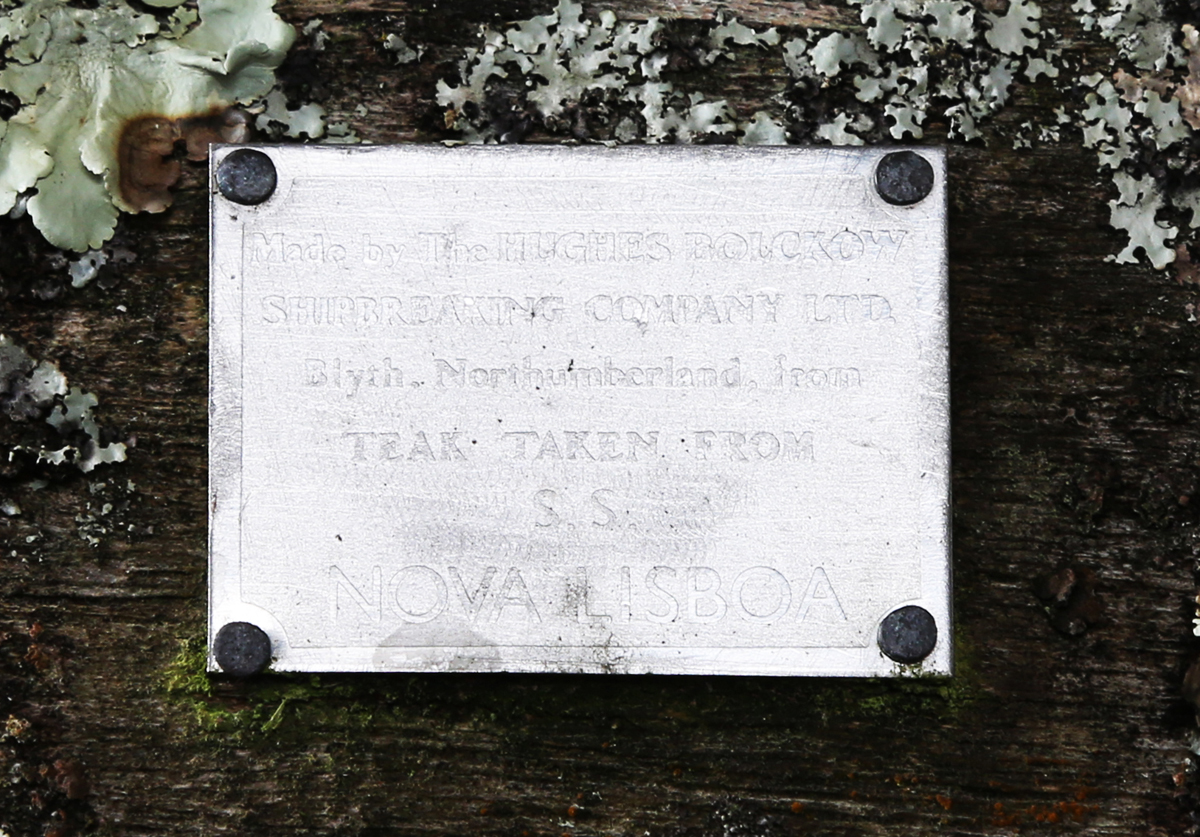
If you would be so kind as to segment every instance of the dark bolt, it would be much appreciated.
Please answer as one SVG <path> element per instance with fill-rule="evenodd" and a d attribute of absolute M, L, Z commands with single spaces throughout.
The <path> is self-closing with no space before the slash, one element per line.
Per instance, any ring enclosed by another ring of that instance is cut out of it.
<path fill-rule="evenodd" d="M 257 205 L 268 199 L 276 188 L 277 177 L 274 165 L 270 157 L 262 152 L 251 149 L 238 149 L 226 155 L 218 166 L 216 178 L 219 190 L 228 200 L 245 205 Z"/>
<path fill-rule="evenodd" d="M 901 151 L 887 154 L 878 163 L 875 174 L 876 187 L 881 197 L 890 204 L 904 206 L 915 204 L 925 198 L 932 190 L 935 177 L 933 167 L 925 158 L 911 151 Z"/>
<path fill-rule="evenodd" d="M 937 627 L 933 616 L 921 606 L 909 605 L 898 609 L 889 614 L 881 623 L 878 634 L 878 643 L 882 651 L 890 658 L 900 663 L 909 664 L 919 662 L 930 654 L 937 642 Z"/>
<path fill-rule="evenodd" d="M 263 630 L 253 624 L 245 622 L 232 622 L 224 625 L 217 633 L 213 648 L 214 657 L 224 672 L 237 677 L 249 677 L 262 671 L 271 660 L 271 647 L 269 638 Z"/>

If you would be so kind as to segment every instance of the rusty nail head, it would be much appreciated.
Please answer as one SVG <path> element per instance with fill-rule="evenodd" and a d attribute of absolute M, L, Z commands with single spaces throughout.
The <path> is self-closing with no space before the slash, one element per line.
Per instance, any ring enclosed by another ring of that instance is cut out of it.
<path fill-rule="evenodd" d="M 218 631 L 213 646 L 214 657 L 224 672 L 236 677 L 249 677 L 262 671 L 271 660 L 271 647 L 269 638 L 263 630 L 253 624 L 245 622 L 232 622 L 226 624 Z"/>
<path fill-rule="evenodd" d="M 270 157 L 263 152 L 252 149 L 237 149 L 224 157 L 218 166 L 216 180 L 219 191 L 229 200 L 244 205 L 257 205 L 268 199 L 276 188 L 277 178 L 275 167 Z"/>
<path fill-rule="evenodd" d="M 881 623 L 878 634 L 878 644 L 883 653 L 896 662 L 907 664 L 919 662 L 931 653 L 937 642 L 937 626 L 933 616 L 924 608 L 914 605 L 899 608 L 888 615 Z"/>
<path fill-rule="evenodd" d="M 899 206 L 908 206 L 923 200 L 932 190 L 935 178 L 933 167 L 923 156 L 911 151 L 901 151 L 887 154 L 881 159 L 876 168 L 875 175 L 876 188 L 882 198 L 888 203 Z"/>

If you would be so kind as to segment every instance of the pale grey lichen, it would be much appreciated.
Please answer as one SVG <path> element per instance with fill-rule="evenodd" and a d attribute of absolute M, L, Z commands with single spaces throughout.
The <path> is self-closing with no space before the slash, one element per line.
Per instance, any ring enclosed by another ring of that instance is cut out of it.
<path fill-rule="evenodd" d="M 92 547 L 99 546 L 105 538 L 112 536 L 128 537 L 137 534 L 152 534 L 152 528 L 135 523 L 136 516 L 130 513 L 132 504 L 136 498 L 136 487 L 131 480 L 111 479 L 89 480 L 87 485 L 90 498 L 84 501 L 83 509 L 75 517 L 78 535 Z"/>
<path fill-rule="evenodd" d="M 346 121 L 330 122 L 327 110 L 321 105 L 314 102 L 302 102 L 295 108 L 291 108 L 282 85 L 276 84 L 265 96 L 246 109 L 254 118 L 254 125 L 258 132 L 268 140 L 301 139 L 327 144 L 354 144 L 362 141 Z M 301 34 L 309 39 L 309 46 L 313 52 L 325 52 L 330 38 L 322 27 L 324 22 L 319 18 L 313 18 L 302 27 Z M 356 112 L 360 117 L 367 112 L 360 105 Z"/>
<path fill-rule="evenodd" d="M 0 213 L 9 212 L 23 192 L 35 190 L 27 205 L 36 227 L 57 247 L 79 251 L 97 248 L 113 234 L 119 210 L 134 211 L 121 192 L 119 144 L 124 127 L 139 116 L 156 115 L 171 119 L 208 112 L 263 96 L 272 88 L 274 73 L 294 39 L 294 30 L 271 11 L 272 0 L 199 0 L 197 25 L 185 32 L 192 18 L 180 8 L 163 20 L 122 0 L 101 0 L 92 7 L 79 7 L 55 0 L 0 0 L 0 39 L 7 65 L 0 69 L 0 89 L 16 95 L 20 108 L 10 119 L 0 123 Z M 163 0 L 148 5 L 166 8 L 180 4 Z"/>
<path fill-rule="evenodd" d="M 1086 106 L 1081 112 L 1083 124 L 1083 143 L 1085 147 L 1097 149 L 1099 162 L 1102 167 L 1116 169 L 1134 156 L 1133 142 L 1134 137 L 1130 130 L 1135 111 L 1122 100 L 1121 95 L 1110 81 L 1097 74 L 1080 79 L 1083 84 L 1096 87 L 1093 91 L 1087 93 L 1084 99 Z"/>
<path fill-rule="evenodd" d="M 770 113 L 758 112 L 743 121 L 725 100 L 711 100 L 698 91 L 679 90 L 663 77 L 670 54 L 661 39 L 665 24 L 656 17 L 644 22 L 619 21 L 612 11 L 601 11 L 596 21 L 584 18 L 582 4 L 561 0 L 552 12 L 518 23 L 502 32 L 487 28 L 482 31 L 481 46 L 468 49 L 455 82 L 438 81 L 437 101 L 445 110 L 446 124 L 468 142 L 517 142 L 536 127 L 582 139 L 624 142 L 692 142 L 725 136 L 742 143 L 779 143 L 786 139 L 782 122 Z M 719 16 L 689 57 L 701 67 L 728 58 L 735 47 L 766 48 L 780 44 L 776 30 L 756 31 L 727 16 Z"/>
<path fill-rule="evenodd" d="M 1172 204 L 1178 209 L 1190 212 L 1188 223 L 1189 227 L 1193 229 L 1200 228 L 1200 185 L 1190 188 L 1178 190 L 1171 195 Z"/>
<path fill-rule="evenodd" d="M 1176 28 L 1157 0 L 1114 0 L 1098 4 L 1093 0 L 1078 0 L 1073 6 L 1086 30 L 1093 31 L 1114 44 L 1121 62 L 1113 73 L 1096 73 L 1078 78 L 1077 82 L 1086 92 L 1078 121 L 1085 147 L 1096 149 L 1100 170 L 1109 172 L 1119 196 L 1110 203 L 1110 225 L 1128 234 L 1128 244 L 1114 259 L 1122 263 L 1136 262 L 1139 249 L 1156 269 L 1163 269 L 1180 258 L 1180 280 L 1193 274 L 1187 238 L 1179 239 L 1180 228 L 1171 221 L 1183 211 L 1192 211 L 1199 185 L 1189 173 L 1194 167 L 1192 130 L 1200 127 L 1196 106 L 1200 96 L 1200 57 L 1195 28 L 1188 23 Z"/>
<path fill-rule="evenodd" d="M 101 249 L 89 250 L 76 259 L 69 262 L 68 267 L 68 272 L 71 277 L 73 287 L 80 288 L 88 284 L 99 272 L 100 268 L 108 262 L 108 255 Z"/>
<path fill-rule="evenodd" d="M 309 38 L 312 48 L 316 52 L 323 52 L 327 47 L 329 37 L 322 27 L 324 21 L 319 18 L 313 18 L 304 25 L 301 30 L 301 34 Z"/>
<path fill-rule="evenodd" d="M 847 129 L 853 128 L 861 131 L 870 128 L 870 121 L 860 114 L 857 118 L 853 118 L 847 114 L 839 112 L 832 121 L 819 126 L 816 133 L 818 137 L 834 145 L 864 145 L 865 141 L 859 136 Z"/>
<path fill-rule="evenodd" d="M 62 398 L 60 403 L 55 406 L 45 421 L 65 436 L 76 430 L 82 430 L 89 440 L 78 446 L 68 445 L 57 451 L 41 451 L 38 456 L 56 464 L 66 461 L 74 463 L 84 472 L 91 472 L 98 464 L 126 461 L 126 445 L 120 441 L 105 445 L 100 443 L 101 437 L 100 429 L 92 415 L 92 409 L 99 404 L 98 397 L 73 386 Z"/>
<path fill-rule="evenodd" d="M 122 442 L 103 442 L 104 434 L 94 418 L 93 409 L 99 402 L 96 396 L 77 387 L 70 387 L 66 377 L 54 363 L 45 360 L 37 361 L 7 336 L 0 333 L 0 414 L 15 422 L 42 421 L 57 431 L 40 446 L 16 445 L 7 452 L 9 460 L 18 453 L 33 454 L 38 462 L 54 465 L 73 464 L 85 473 L 91 472 L 98 464 L 120 462 L 126 459 L 126 445 Z"/>
<path fill-rule="evenodd" d="M 1158 213 L 1164 206 L 1164 198 L 1153 177 L 1148 175 L 1136 180 L 1124 172 L 1117 172 L 1115 181 L 1120 193 L 1118 199 L 1109 202 L 1111 214 L 1110 223 L 1115 228 L 1125 230 L 1130 242 L 1117 256 L 1111 258 L 1120 263 L 1133 263 L 1137 261 L 1135 254 L 1136 248 L 1141 247 L 1155 268 L 1161 269 L 1174 260 L 1176 252 L 1165 243 L 1178 233 L 1178 229 L 1156 220 Z"/>
<path fill-rule="evenodd" d="M 1098 166 L 1112 177 L 1139 175 L 1135 195 L 1124 192 L 1110 203 L 1109 222 L 1129 238 L 1113 259 L 1126 264 L 1144 257 L 1157 269 L 1165 268 L 1188 242 L 1179 240 L 1181 212 L 1195 225 L 1200 184 L 1191 173 L 1192 132 L 1200 127 L 1200 34 L 1190 23 L 1177 28 L 1156 0 L 1075 0 L 1082 26 L 1114 44 L 1125 69 L 1079 77 L 1066 76 L 1059 33 L 1043 24 L 1041 7 L 1033 0 L 1011 0 L 1002 10 L 983 10 L 964 0 L 846 0 L 858 8 L 862 29 L 792 29 L 785 38 L 775 28 L 757 29 L 723 14 L 706 26 L 682 63 L 699 68 L 736 58 L 737 50 L 779 48 L 793 85 L 773 98 L 780 110 L 741 117 L 734 102 L 683 87 L 666 69 L 680 57 L 678 23 L 621 21 L 608 10 L 589 21 L 579 4 L 562 0 L 552 12 L 513 24 L 503 31 L 484 29 L 479 46 L 467 50 L 457 81 L 438 82 L 437 101 L 445 108 L 446 124 L 468 142 L 518 141 L 537 128 L 591 142 L 827 142 L 840 145 L 923 138 L 931 118 L 948 126 L 948 137 L 977 142 L 1001 132 L 1016 150 L 1062 141 L 1066 128 L 1079 129 L 1084 146 L 1096 150 Z M 1008 103 L 1018 79 L 1053 84 L 1075 104 L 1057 109 L 1053 124 L 1023 123 L 1014 130 L 985 132 L 984 124 Z"/>
<path fill-rule="evenodd" d="M 1158 0 L 1112 0 L 1099 6 L 1092 0 L 1077 0 L 1071 8 L 1079 14 L 1084 29 L 1097 31 L 1104 38 L 1116 44 L 1122 56 L 1141 70 L 1163 70 L 1179 61 L 1181 53 L 1175 42 L 1175 26 L 1168 20 Z"/>
<path fill-rule="evenodd" d="M 1035 3 L 1024 0 L 1012 0 L 1005 14 L 1000 16 L 989 11 L 984 14 L 990 25 L 985 35 L 988 44 L 1005 55 L 1020 55 L 1039 46 L 1036 37 L 1040 30 L 1041 9 Z"/>
<path fill-rule="evenodd" d="M 262 103 L 254 109 L 258 111 L 254 126 L 269 139 L 278 140 L 283 137 L 318 139 L 324 136 L 326 129 L 326 111 L 322 106 L 314 103 L 307 103 L 294 110 L 288 108 L 287 99 L 281 88 L 275 87 L 267 95 Z"/>
<path fill-rule="evenodd" d="M 864 28 L 858 31 L 793 30 L 786 40 L 773 28 L 758 30 L 721 13 L 680 57 L 679 37 L 665 38 L 669 24 L 653 18 L 645 22 L 619 21 L 612 12 L 601 12 L 595 21 L 584 18 L 581 5 L 564 0 L 549 14 L 533 17 L 502 32 L 485 28 L 479 46 L 468 49 L 456 82 L 439 81 L 436 101 L 446 108 L 446 123 L 468 142 L 519 141 L 535 127 L 588 140 L 661 142 L 734 141 L 746 143 L 816 140 L 845 145 L 883 139 L 921 138 L 930 112 L 941 112 L 950 122 L 951 134 L 966 139 L 982 139 L 978 124 L 1005 105 L 1016 76 L 1057 78 L 1057 49 L 1041 49 L 1058 35 L 1041 29 L 1041 9 L 1031 0 L 1013 0 L 1004 14 L 980 13 L 966 0 L 855 0 Z M 663 73 L 675 58 L 698 68 L 735 58 L 736 49 L 780 49 L 795 88 L 774 97 L 782 112 L 759 111 L 744 119 L 728 101 L 679 87 Z"/>
<path fill-rule="evenodd" d="M 980 13 L 969 3 L 958 0 L 849 0 L 859 7 L 863 32 L 802 33 L 785 43 L 785 62 L 799 85 L 818 80 L 826 98 L 833 88 L 852 90 L 855 110 L 839 109 L 831 122 L 819 123 L 814 136 L 839 144 L 856 144 L 884 137 L 921 139 L 930 114 L 941 113 L 949 121 L 951 137 L 972 140 L 984 138 L 978 125 L 1005 105 L 1018 72 L 1029 78 L 1057 75 L 1051 50 L 1040 51 L 1043 34 L 1040 25 L 1041 9 L 1030 0 L 1013 0 L 1004 14 Z M 803 120 L 807 102 L 797 102 L 794 117 Z"/>
<path fill-rule="evenodd" d="M 5 335 L 0 334 L 0 412 L 12 420 L 21 421 L 41 417 L 47 412 L 56 398 L 67 393 L 67 380 L 54 364 L 47 361 L 37 362 Z"/>
<path fill-rule="evenodd" d="M 766 112 L 759 111 L 747 122 L 742 123 L 743 136 L 741 140 L 744 145 L 787 145 L 787 138 L 786 127 L 781 120 L 776 119 Z"/>
<path fill-rule="evenodd" d="M 388 33 L 383 40 L 383 48 L 392 54 L 397 64 L 403 65 L 419 61 L 425 49 L 419 46 L 414 49 L 405 40 L 402 35 L 395 33 Z"/>

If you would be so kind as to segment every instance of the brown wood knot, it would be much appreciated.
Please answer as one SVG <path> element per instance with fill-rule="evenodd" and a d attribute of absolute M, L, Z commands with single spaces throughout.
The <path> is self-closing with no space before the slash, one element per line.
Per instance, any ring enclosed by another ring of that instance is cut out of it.
<path fill-rule="evenodd" d="M 1103 601 L 1096 594 L 1097 576 L 1091 569 L 1079 564 L 1072 564 L 1061 568 L 1037 581 L 1034 586 L 1035 595 L 1043 602 L 1052 627 L 1064 635 L 1074 637 L 1082 635 L 1091 628 L 1102 626 L 1105 622 Z"/>
<path fill-rule="evenodd" d="M 44 766 L 39 770 L 45 778 L 54 782 L 61 791 L 71 800 L 85 799 L 90 792 L 90 783 L 86 776 L 83 766 L 77 761 L 69 759 L 58 759 L 51 765 Z"/>
<path fill-rule="evenodd" d="M 1058 499 L 1060 503 L 1082 521 L 1091 524 L 1104 513 L 1105 503 L 1109 489 L 1120 481 L 1117 468 L 1108 462 L 1094 462 L 1080 465 L 1066 482 Z M 1072 417 L 1078 419 L 1082 416 L 1082 424 L 1087 425 L 1092 420 L 1088 417 L 1086 406 L 1071 409 Z"/>
<path fill-rule="evenodd" d="M 1182 696 L 1200 711 L 1200 658 L 1197 658 L 1188 669 L 1184 677 L 1181 689 Z"/>

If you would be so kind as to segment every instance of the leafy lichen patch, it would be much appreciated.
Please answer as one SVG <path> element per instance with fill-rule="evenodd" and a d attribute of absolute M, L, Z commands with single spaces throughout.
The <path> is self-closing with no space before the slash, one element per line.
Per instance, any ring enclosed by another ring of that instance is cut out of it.
<path fill-rule="evenodd" d="M 326 113 L 324 107 L 314 103 L 306 103 L 295 109 L 289 109 L 286 96 L 280 88 L 276 87 L 267 95 L 261 112 L 256 116 L 255 127 L 270 139 L 277 140 L 282 137 L 318 139 L 324 136 L 326 128 Z"/>
<path fill-rule="evenodd" d="M 131 160 L 131 147 L 153 156 L 175 144 L 173 121 L 217 111 L 266 95 L 273 83 L 273 74 L 295 38 L 294 30 L 271 11 L 272 0 L 199 0 L 198 24 L 188 30 L 186 17 L 160 18 L 122 0 L 108 0 L 82 7 L 51 0 L 0 3 L 0 39 L 7 63 L 0 71 L 0 89 L 16 96 L 20 109 L 0 126 L 0 212 L 8 212 L 24 192 L 35 190 L 27 205 L 36 226 L 53 245 L 77 251 L 99 248 L 114 232 L 119 211 L 161 211 L 170 200 L 160 185 L 169 179 L 170 163 Z M 121 187 L 148 176 L 150 198 Z M 134 122 L 141 142 L 129 143 L 126 129 Z M 130 173 L 139 162 L 149 169 L 149 175 Z M 162 123 L 147 123 L 148 114 Z"/>
<path fill-rule="evenodd" d="M 1126 230 L 1130 243 L 1113 259 L 1122 263 L 1136 263 L 1135 249 L 1140 247 L 1155 267 L 1161 269 L 1176 258 L 1174 250 L 1165 243 L 1179 232 L 1176 227 L 1164 225 L 1154 219 L 1164 205 L 1164 199 L 1154 179 L 1148 175 L 1136 180 L 1123 172 L 1117 172 L 1115 182 L 1121 193 L 1119 199 L 1108 202 L 1111 211 L 1110 222 L 1114 228 Z"/>
<path fill-rule="evenodd" d="M 1004 15 L 977 12 L 970 3 L 951 0 L 851 0 L 861 8 L 860 19 L 866 31 L 823 35 L 809 51 L 812 60 L 787 62 L 798 86 L 814 91 L 813 79 L 820 79 L 821 97 L 839 96 L 852 110 L 840 110 L 832 123 L 818 124 L 815 134 L 836 144 L 858 144 L 864 140 L 921 139 L 932 116 L 950 125 L 949 136 L 969 141 L 984 138 L 978 124 L 994 115 L 1007 102 L 1017 74 L 1055 76 L 1054 53 L 1042 47 L 1044 34 L 1052 40 L 1054 32 L 1041 33 L 1041 10 L 1034 2 L 1013 1 Z M 793 55 L 819 35 L 809 32 L 787 43 Z M 795 102 L 795 115 L 802 120 L 813 104 L 802 99 Z M 845 130 L 853 123 L 853 134 Z"/>
<path fill-rule="evenodd" d="M 33 465 L 44 463 L 54 466 L 69 464 L 86 473 L 105 463 L 123 462 L 126 457 L 126 443 L 106 440 L 106 434 L 97 423 L 92 412 L 99 402 L 96 396 L 77 387 L 69 387 L 67 378 L 53 362 L 37 361 L 7 336 L 0 334 L 0 414 L 14 422 L 42 421 L 54 430 L 54 434 L 42 434 L 39 444 L 19 443 L 10 446 L 6 456 L 10 464 L 20 458 L 34 457 Z"/>
<path fill-rule="evenodd" d="M 1085 147 L 1095 148 L 1101 171 L 1108 170 L 1120 195 L 1110 203 L 1110 225 L 1128 233 L 1128 244 L 1114 259 L 1122 263 L 1135 262 L 1140 251 L 1160 271 L 1180 258 L 1177 274 L 1183 282 L 1190 272 L 1192 260 L 1187 248 L 1196 239 L 1188 230 L 1181 236 L 1178 221 L 1186 220 L 1200 184 L 1191 172 L 1194 168 L 1195 140 L 1192 130 L 1200 127 L 1195 108 L 1200 96 L 1200 50 L 1194 25 L 1174 22 L 1165 5 L 1157 0 L 1078 0 L 1071 8 L 1077 12 L 1082 26 L 1114 44 L 1120 61 L 1113 74 L 1098 73 L 1078 78 L 1076 83 L 1087 91 L 1079 117 Z M 1130 195 L 1128 187 L 1136 179 L 1138 194 Z"/>
<path fill-rule="evenodd" d="M 1044 24 L 1042 8 L 1033 0 L 1013 0 L 998 10 L 984 10 L 964 0 L 847 0 L 858 9 L 861 28 L 756 29 L 722 13 L 695 31 L 679 21 L 622 21 L 607 11 L 590 20 L 579 3 L 562 0 L 552 11 L 501 29 L 484 28 L 479 46 L 468 48 L 456 80 L 439 81 L 436 100 L 445 110 L 446 125 L 467 142 L 520 142 L 534 130 L 601 142 L 825 142 L 840 145 L 922 139 L 931 124 L 951 139 L 987 142 L 984 124 L 1009 103 L 1018 80 L 1049 85 L 1067 102 L 1051 125 L 1026 122 L 1005 139 L 1018 150 L 1079 135 L 1106 176 L 1151 177 L 1137 197 L 1110 202 L 1109 224 L 1127 234 L 1127 242 L 1113 258 L 1121 264 L 1144 260 L 1162 270 L 1195 240 L 1191 230 L 1200 186 L 1194 171 L 1194 129 L 1200 128 L 1200 35 L 1192 23 L 1177 21 L 1161 0 L 1076 0 L 1073 7 L 1084 30 L 1112 44 L 1120 61 L 1111 73 L 1080 74 L 1064 64 L 1059 32 Z M 745 57 L 747 50 L 778 50 L 792 82 L 771 100 L 778 108 L 741 117 L 738 103 L 686 88 L 678 66 L 698 70 Z"/>
<path fill-rule="evenodd" d="M 776 117 L 761 111 L 743 123 L 725 100 L 710 100 L 698 91 L 679 90 L 663 76 L 678 49 L 664 42 L 665 23 L 655 17 L 644 22 L 621 21 L 610 11 L 601 12 L 595 21 L 585 18 L 581 4 L 562 0 L 552 12 L 523 21 L 502 32 L 485 27 L 480 47 L 468 49 L 460 65 L 458 82 L 438 81 L 436 102 L 444 108 L 446 125 L 468 142 L 519 142 L 536 128 L 585 140 L 619 142 L 701 142 L 723 137 L 745 143 L 781 141 L 782 127 Z M 774 29 L 758 32 L 720 15 L 707 32 L 688 46 L 686 60 L 701 68 L 727 58 L 735 46 L 765 48 L 779 45 L 780 37 Z"/>
<path fill-rule="evenodd" d="M 583 140 L 625 142 L 820 141 L 842 144 L 921 137 L 932 113 L 948 119 L 953 137 L 981 139 L 977 125 L 1007 103 L 1016 76 L 1057 78 L 1059 50 L 1044 48 L 1058 33 L 1040 28 L 1041 9 L 1031 0 L 1014 0 L 1005 14 L 981 13 L 963 0 L 855 0 L 864 29 L 857 31 L 792 30 L 787 38 L 774 28 L 759 30 L 721 14 L 698 33 L 683 33 L 677 21 L 621 22 L 609 11 L 590 22 L 578 4 L 563 0 L 553 12 L 517 23 L 505 32 L 484 29 L 481 46 L 467 49 L 458 83 L 438 82 L 438 103 L 446 108 L 446 123 L 469 142 L 519 141 L 535 127 Z M 775 97 L 783 112 L 759 112 L 742 121 L 731 103 L 682 88 L 669 71 L 680 64 L 699 69 L 736 58 L 738 49 L 779 50 L 793 83 Z M 762 134 L 765 119 L 780 129 Z"/>

